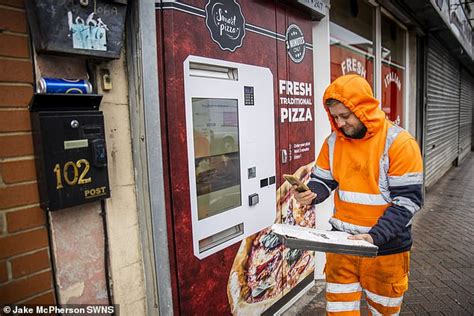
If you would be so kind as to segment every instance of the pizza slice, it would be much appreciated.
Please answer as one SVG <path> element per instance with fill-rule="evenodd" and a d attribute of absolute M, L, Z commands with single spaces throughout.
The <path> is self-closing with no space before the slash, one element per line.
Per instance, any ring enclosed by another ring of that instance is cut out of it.
<path fill-rule="evenodd" d="M 314 252 L 285 248 L 275 234 L 268 228 L 243 240 L 237 253 L 230 273 L 227 290 L 231 311 L 235 315 L 246 315 L 261 314 L 304 278 L 314 271 Z M 301 206 L 290 193 L 291 185 L 285 181 L 277 191 L 276 222 L 289 223 L 306 227 L 314 227 L 315 221 L 314 208 L 310 206 Z M 313 162 L 298 169 L 294 175 L 304 182 L 308 181 Z"/>

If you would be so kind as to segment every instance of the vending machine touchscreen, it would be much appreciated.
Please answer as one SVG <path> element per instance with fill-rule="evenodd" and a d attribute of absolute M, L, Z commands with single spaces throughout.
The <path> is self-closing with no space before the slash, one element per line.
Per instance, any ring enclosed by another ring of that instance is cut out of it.
<path fill-rule="evenodd" d="M 190 56 L 184 61 L 186 119 L 193 240 L 194 255 L 201 259 L 229 246 L 273 224 L 275 217 L 276 198 L 275 179 L 275 140 L 273 86 L 273 75 L 269 69 L 261 67 L 194 56 Z"/>

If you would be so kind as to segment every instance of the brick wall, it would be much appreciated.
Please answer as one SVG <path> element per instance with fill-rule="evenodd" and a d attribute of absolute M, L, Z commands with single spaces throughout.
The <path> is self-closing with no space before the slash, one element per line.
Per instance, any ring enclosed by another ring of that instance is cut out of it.
<path fill-rule="evenodd" d="M 35 304 L 51 304 L 55 303 L 46 217 L 45 213 L 39 207 L 39 202 L 34 163 L 31 129 L 27 106 L 33 92 L 33 65 L 29 44 L 28 29 L 23 0 L 0 0 L 0 304 L 20 303 Z"/>

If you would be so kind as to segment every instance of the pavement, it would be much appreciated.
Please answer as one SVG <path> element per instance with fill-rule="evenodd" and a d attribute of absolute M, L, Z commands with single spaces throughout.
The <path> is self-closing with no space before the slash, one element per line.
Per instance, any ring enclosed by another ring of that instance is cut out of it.
<path fill-rule="evenodd" d="M 416 214 L 412 230 L 414 242 L 411 254 L 411 259 L 409 281 L 409 290 L 405 293 L 402 308 L 400 315 L 474 315 L 474 155 L 472 151 L 469 156 L 460 166 L 451 168 L 426 194 L 424 207 Z M 324 281 L 317 281 L 315 285 L 281 315 L 287 316 L 300 315 L 325 315 Z M 366 301 L 361 302 L 361 315 L 367 315 Z"/>

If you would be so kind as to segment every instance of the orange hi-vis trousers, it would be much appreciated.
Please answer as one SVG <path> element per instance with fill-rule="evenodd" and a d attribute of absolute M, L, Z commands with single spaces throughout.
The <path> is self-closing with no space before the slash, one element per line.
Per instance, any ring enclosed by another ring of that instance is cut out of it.
<path fill-rule="evenodd" d="M 357 256 L 327 253 L 327 261 L 325 269 L 326 277 L 326 297 L 327 303 L 326 307 L 327 315 L 336 315 L 340 316 L 353 315 L 360 315 L 360 302 L 363 290 L 365 294 L 369 310 L 369 315 L 397 315 L 400 311 L 404 292 L 408 289 L 409 251 L 396 254 L 379 256 L 373 258 Z"/>

